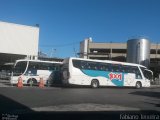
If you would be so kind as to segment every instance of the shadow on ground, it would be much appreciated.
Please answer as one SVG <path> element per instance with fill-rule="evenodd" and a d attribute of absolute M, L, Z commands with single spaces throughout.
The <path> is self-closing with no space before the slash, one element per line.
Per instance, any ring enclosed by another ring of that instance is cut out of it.
<path fill-rule="evenodd" d="M 160 92 L 148 91 L 138 91 L 134 92 L 130 93 L 130 94 L 143 96 L 156 98 L 159 99 L 160 99 Z M 160 107 L 160 101 L 157 103 L 147 102 L 147 104 L 152 104 L 156 106 L 156 107 Z"/>
<path fill-rule="evenodd" d="M 148 91 L 137 91 L 135 92 L 129 93 L 135 95 L 139 95 L 143 96 L 152 97 L 160 99 L 160 92 Z"/>
<path fill-rule="evenodd" d="M 8 119 L 9 120 L 13 119 L 16 120 L 51 120 L 49 119 L 60 120 L 62 119 L 67 120 L 78 120 L 76 119 L 85 120 L 103 120 L 110 119 L 112 120 L 125 119 L 126 115 L 135 116 L 139 118 L 142 116 L 140 115 L 160 115 L 160 113 L 157 111 L 99 111 L 81 112 L 70 112 L 72 111 L 66 112 L 45 112 L 37 112 L 32 110 L 28 107 L 13 100 L 2 95 L 0 95 L 0 119 L 4 120 Z"/>

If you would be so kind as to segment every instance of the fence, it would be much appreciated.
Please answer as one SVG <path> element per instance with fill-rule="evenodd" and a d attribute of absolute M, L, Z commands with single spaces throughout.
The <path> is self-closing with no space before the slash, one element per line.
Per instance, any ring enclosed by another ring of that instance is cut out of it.
<path fill-rule="evenodd" d="M 151 84 L 156 85 L 160 85 L 160 78 L 155 78 L 151 83 Z"/>
<path fill-rule="evenodd" d="M 11 75 L 12 74 L 7 71 L 3 71 L 1 72 L 0 73 L 0 79 L 9 79 Z"/>

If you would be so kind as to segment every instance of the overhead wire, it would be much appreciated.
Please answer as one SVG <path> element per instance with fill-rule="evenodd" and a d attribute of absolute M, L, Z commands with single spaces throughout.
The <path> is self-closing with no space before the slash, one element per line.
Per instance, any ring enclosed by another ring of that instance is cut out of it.
<path fill-rule="evenodd" d="M 40 47 L 63 47 L 77 45 L 75 44 L 80 44 L 80 40 L 79 42 L 75 42 L 63 44 L 40 44 Z"/>

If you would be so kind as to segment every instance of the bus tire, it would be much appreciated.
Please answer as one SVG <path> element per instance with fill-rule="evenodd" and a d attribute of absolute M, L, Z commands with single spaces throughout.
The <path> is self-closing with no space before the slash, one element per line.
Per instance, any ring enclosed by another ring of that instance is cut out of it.
<path fill-rule="evenodd" d="M 138 83 L 137 81 L 135 87 L 138 89 L 142 88 L 142 86 L 141 82 L 138 81 Z"/>
<path fill-rule="evenodd" d="M 37 80 L 35 78 L 31 78 L 29 79 L 28 79 L 27 83 L 30 84 L 32 83 L 33 85 L 37 85 Z"/>
<path fill-rule="evenodd" d="M 91 86 L 93 88 L 98 88 L 99 86 L 99 81 L 95 79 L 93 81 L 92 79 Z"/>

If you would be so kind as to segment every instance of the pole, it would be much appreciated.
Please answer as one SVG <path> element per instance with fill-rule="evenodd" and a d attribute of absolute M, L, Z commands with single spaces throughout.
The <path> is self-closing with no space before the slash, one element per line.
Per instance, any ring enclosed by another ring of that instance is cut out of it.
<path fill-rule="evenodd" d="M 110 43 L 110 60 L 112 60 L 112 40 Z"/>

